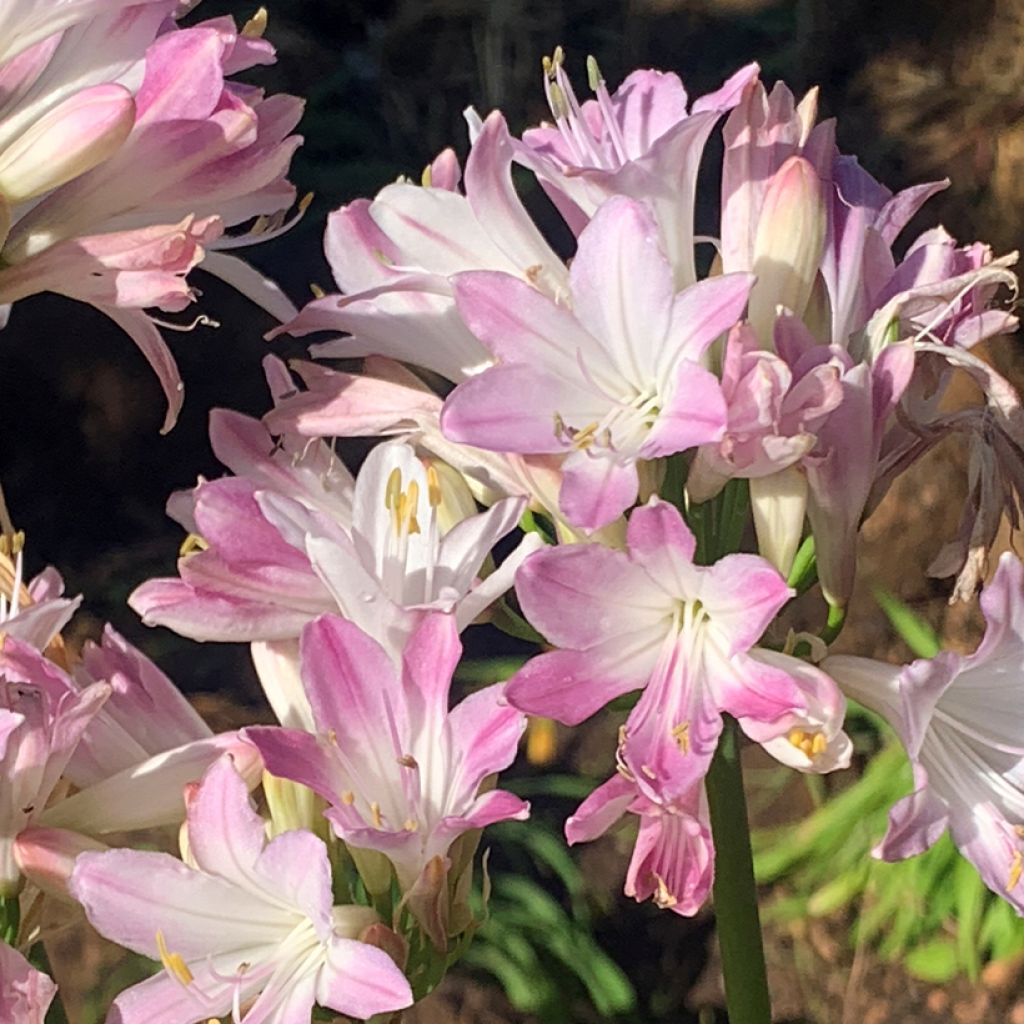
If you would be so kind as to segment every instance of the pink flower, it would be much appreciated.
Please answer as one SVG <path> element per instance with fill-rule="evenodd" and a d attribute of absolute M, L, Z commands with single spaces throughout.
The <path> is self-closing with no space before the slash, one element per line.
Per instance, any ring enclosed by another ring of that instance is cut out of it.
<path fill-rule="evenodd" d="M 481 125 L 466 164 L 463 194 L 456 190 L 454 177 L 427 176 L 423 187 L 404 182 L 386 186 L 373 201 L 358 200 L 331 215 L 325 236 L 325 252 L 342 295 L 328 295 L 307 305 L 296 319 L 281 329 L 299 335 L 325 330 L 346 332 L 353 336 L 317 346 L 316 354 L 333 356 L 382 355 L 431 369 L 456 382 L 489 365 L 492 357 L 457 316 L 449 276 L 464 270 L 495 270 L 514 275 L 552 296 L 559 294 L 565 283 L 565 266 L 541 235 L 515 193 L 511 175 L 513 145 L 503 116 L 496 111 Z"/>
<path fill-rule="evenodd" d="M 829 771 L 848 764 L 851 744 L 842 731 L 843 701 L 830 677 L 797 659 L 754 646 L 791 593 L 775 569 L 758 556 L 730 555 L 705 568 L 694 564 L 695 540 L 676 509 L 654 498 L 630 516 L 625 552 L 590 544 L 545 549 L 530 557 L 517 576 L 517 593 L 528 618 L 558 649 L 529 661 L 508 684 L 508 700 L 523 710 L 575 725 L 616 697 L 635 689 L 644 689 L 621 734 L 618 754 L 623 770 L 645 797 L 663 806 L 683 800 L 705 774 L 719 737 L 722 711 L 734 715 L 749 735 L 785 761 L 807 771 Z"/>
<path fill-rule="evenodd" d="M 386 953 L 357 939 L 378 918 L 370 908 L 350 906 L 332 907 L 331 872 L 326 845 L 309 831 L 289 831 L 267 842 L 263 821 L 251 807 L 244 783 L 226 758 L 210 767 L 188 807 L 188 846 L 194 866 L 188 866 L 166 854 L 123 850 L 79 855 L 72 875 L 71 890 L 98 932 L 127 948 L 162 962 L 163 972 L 120 993 L 112 1011 L 123 1024 L 183 1024 L 231 1014 L 240 1022 L 307 1020 L 315 1003 L 361 1019 L 411 1006 L 412 995 L 406 978 Z"/>
<path fill-rule="evenodd" d="M 1021 784 L 1024 761 L 1024 727 L 1019 696 L 1020 667 L 1024 659 L 1024 568 L 1012 554 L 1003 554 L 995 575 L 980 597 L 988 628 L 977 651 L 966 656 L 950 651 L 900 667 L 853 656 L 831 656 L 822 663 L 850 696 L 883 715 L 899 734 L 914 767 L 915 790 L 891 809 L 888 832 L 875 851 L 884 860 L 899 860 L 925 851 L 948 829 L 955 844 L 977 869 L 987 886 L 1024 914 L 1024 887 L 1021 883 L 1024 864 L 1024 791 Z"/>
<path fill-rule="evenodd" d="M 22 955 L 6 943 L 0 941 L 0 1018 L 9 1024 L 43 1024 L 49 1007 L 58 989 L 49 977 L 33 968 Z"/>
<path fill-rule="evenodd" d="M 477 272 L 455 276 L 455 294 L 461 316 L 501 363 L 461 384 L 447 400 L 440 424 L 448 438 L 484 448 L 528 454 L 566 453 L 559 503 L 569 523 L 589 529 L 606 526 L 635 502 L 638 491 L 637 461 L 672 454 L 722 436 L 726 413 L 718 380 L 699 363 L 709 344 L 741 316 L 751 283 L 749 275 L 719 276 L 677 293 L 654 219 L 645 204 L 619 197 L 606 202 L 581 235 L 570 273 L 569 295 L 557 303 L 508 274 Z"/>
<path fill-rule="evenodd" d="M 304 630 L 301 643 L 301 675 L 313 714 L 315 733 L 270 727 L 249 727 L 245 733 L 263 755 L 269 773 L 307 785 L 329 803 L 327 814 L 335 833 L 352 847 L 380 851 L 392 861 L 402 890 L 408 893 L 434 858 L 444 858 L 457 836 L 501 820 L 526 818 L 529 806 L 509 792 L 496 789 L 480 791 L 484 780 L 512 763 L 526 718 L 504 701 L 502 684 L 476 691 L 449 712 L 448 699 L 452 676 L 462 650 L 452 617 L 434 612 L 424 618 L 406 645 L 397 668 L 384 649 L 352 623 L 331 615 L 319 619 Z"/>
<path fill-rule="evenodd" d="M 287 96 L 264 97 L 259 90 L 226 82 L 226 75 L 274 60 L 274 52 L 251 25 L 240 35 L 229 19 L 217 19 L 180 31 L 165 22 L 175 3 L 152 2 L 135 6 L 74 3 L 78 21 L 61 32 L 73 19 L 54 15 L 52 32 L 0 65 L 0 189 L 7 198 L 1 211 L 0 306 L 43 291 L 54 291 L 91 304 L 109 315 L 134 339 L 160 379 L 169 403 L 164 429 L 172 426 L 181 402 L 181 385 L 174 362 L 145 307 L 177 312 L 195 299 L 186 274 L 200 262 L 278 313 L 292 314 L 280 293 L 233 257 L 207 253 L 209 246 L 235 247 L 257 235 L 220 239 L 224 228 L 261 217 L 259 237 L 271 237 L 295 195 L 285 176 L 299 137 L 290 134 L 301 112 L 301 101 Z"/>
<path fill-rule="evenodd" d="M 683 916 L 691 916 L 699 911 L 710 893 L 714 874 L 714 850 L 703 785 L 697 785 L 684 799 L 668 804 L 657 803 L 644 795 L 633 781 L 619 773 L 595 790 L 566 822 L 566 835 L 570 844 L 594 840 L 627 813 L 639 817 L 639 830 L 627 873 L 624 892 L 640 902 L 651 898 L 661 909 L 670 909 Z"/>
<path fill-rule="evenodd" d="M 706 141 L 722 113 L 735 105 L 760 71 L 755 63 L 736 72 L 719 90 L 695 101 L 689 109 L 687 92 L 676 74 L 647 70 L 633 71 L 611 95 L 593 57 L 587 61 L 589 83 L 596 96 L 580 105 L 563 66 L 564 55 L 559 47 L 551 60 L 545 59 L 544 87 L 555 123 L 526 131 L 516 158 L 532 170 L 575 234 L 579 234 L 604 201 L 620 194 L 650 203 L 678 289 L 695 283 L 693 216 L 697 174 Z"/>
<path fill-rule="evenodd" d="M 8 556 L 0 556 L 0 577 L 3 581 L 0 587 L 0 630 L 4 635 L 13 637 L 41 651 L 51 644 L 70 620 L 81 601 L 81 597 L 70 599 L 64 597 L 64 583 L 58 572 L 50 566 L 26 585 L 23 581 L 23 558 L 22 541 L 16 536 L 15 542 L 16 552 L 12 563 Z"/>
<path fill-rule="evenodd" d="M 201 484 L 194 490 L 192 510 L 178 514 L 201 536 L 204 549 L 179 561 L 180 579 L 149 580 L 135 591 L 129 601 L 149 624 L 161 624 L 198 639 L 286 642 L 297 638 L 304 625 L 325 612 L 340 611 L 396 654 L 424 609 L 453 611 L 463 629 L 512 585 L 515 568 L 540 541 L 530 537 L 483 581 L 477 575 L 496 542 L 516 526 L 525 505 L 521 499 L 500 500 L 483 514 L 469 514 L 453 525 L 438 521 L 443 488 L 436 471 L 424 465 L 406 444 L 379 445 L 368 457 L 353 488 L 350 477 L 325 444 L 289 443 L 280 451 L 257 420 L 218 410 L 211 419 L 211 436 L 219 458 L 245 475 Z M 327 473 L 317 477 L 314 465 Z"/>
<path fill-rule="evenodd" d="M 57 696 L 38 686 L 13 680 L 3 673 L 0 677 L 0 773 L 6 782 L 0 789 L 0 895 L 13 895 L 20 888 L 20 873 L 14 860 L 12 845 L 17 834 L 42 813 L 84 731 L 109 694 L 109 687 L 102 683 L 93 684 L 82 691 Z M 3 649 L 14 648 L 36 653 L 10 637 L 3 640 Z"/>
<path fill-rule="evenodd" d="M 184 815 L 183 787 L 201 777 L 209 764 L 228 751 L 251 786 L 257 783 L 263 767 L 250 747 L 231 732 L 215 736 L 174 686 L 147 658 L 107 627 L 102 646 L 88 645 L 74 678 L 32 648 L 8 636 L 0 650 L 0 673 L 11 693 L 31 694 L 41 706 L 60 709 L 91 699 L 88 722 L 70 738 L 58 712 L 41 729 L 41 739 L 59 745 L 60 759 L 50 769 L 78 787 L 74 794 L 46 805 L 51 787 L 34 800 L 25 799 L 18 807 L 35 806 L 25 819 L 39 825 L 68 828 L 95 835 L 178 823 Z"/>

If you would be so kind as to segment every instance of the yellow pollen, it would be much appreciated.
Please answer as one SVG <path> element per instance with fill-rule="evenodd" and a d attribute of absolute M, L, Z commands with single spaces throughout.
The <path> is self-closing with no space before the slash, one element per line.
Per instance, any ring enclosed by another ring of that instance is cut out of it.
<path fill-rule="evenodd" d="M 653 899 L 657 906 L 662 909 L 668 909 L 675 905 L 678 901 L 668 888 L 666 882 L 662 876 L 655 874 L 655 878 L 657 882 L 657 889 L 653 895 Z"/>
<path fill-rule="evenodd" d="M 677 725 L 671 730 L 671 734 L 682 754 L 688 754 L 690 749 L 689 728 L 689 722 L 684 722 Z"/>
<path fill-rule="evenodd" d="M 574 433 L 572 439 L 572 445 L 574 449 L 581 450 L 585 450 L 591 446 L 595 440 L 599 424 L 596 422 L 592 422 Z"/>
<path fill-rule="evenodd" d="M 247 38 L 262 38 L 266 30 L 268 22 L 268 13 L 266 8 L 261 6 L 252 17 L 246 23 L 241 32 L 241 35 Z"/>
<path fill-rule="evenodd" d="M 526 268 L 525 273 L 526 278 L 531 284 L 536 285 L 543 271 L 543 266 L 540 264 L 535 264 Z"/>
<path fill-rule="evenodd" d="M 799 728 L 793 728 L 786 737 L 789 743 L 808 757 L 812 759 L 825 751 L 828 746 L 828 741 L 822 732 L 808 732 Z"/>
<path fill-rule="evenodd" d="M 550 100 L 553 113 L 556 119 L 561 119 L 567 117 L 569 111 L 569 107 L 563 91 L 559 85 L 552 80 L 549 85 Z"/>
<path fill-rule="evenodd" d="M 419 533 L 420 529 L 416 516 L 419 497 L 419 486 L 417 481 L 411 481 L 407 490 L 403 490 L 401 470 L 396 466 L 389 476 L 385 489 L 384 504 L 386 509 L 391 512 L 393 529 L 396 535 L 400 535 L 404 532 L 410 535 Z"/>
<path fill-rule="evenodd" d="M 397 509 L 399 500 L 402 492 L 401 486 L 402 480 L 400 468 L 395 467 L 389 475 L 385 489 L 384 504 L 386 509 L 393 512 Z"/>
<path fill-rule="evenodd" d="M 341 800 L 346 806 L 350 806 L 354 804 L 355 798 L 353 791 L 344 791 L 341 795 Z"/>
<path fill-rule="evenodd" d="M 321 299 L 325 297 L 326 293 L 324 289 L 314 282 L 311 282 L 309 286 L 311 294 L 313 295 L 315 299 Z"/>
<path fill-rule="evenodd" d="M 377 828 L 383 828 L 383 818 L 380 806 L 378 802 L 372 802 L 370 805 L 370 809 L 373 825 Z"/>
<path fill-rule="evenodd" d="M 157 948 L 161 962 L 166 970 L 185 986 L 189 985 L 194 981 L 194 977 L 181 955 L 169 951 L 162 930 L 157 930 L 156 935 Z"/>
<path fill-rule="evenodd" d="M 427 481 L 428 502 L 430 506 L 436 509 L 441 505 L 442 499 L 442 491 L 439 476 L 435 466 L 432 464 L 427 467 L 426 475 Z"/>
<path fill-rule="evenodd" d="M 1015 850 L 1010 870 L 1009 878 L 1006 887 L 1006 891 L 1009 892 L 1015 888 L 1021 879 L 1022 871 L 1024 871 L 1024 858 L 1019 850 Z"/>
<path fill-rule="evenodd" d="M 588 84 L 593 92 L 597 92 L 603 80 L 601 72 L 596 59 L 593 55 L 588 55 L 586 62 L 588 77 Z"/>
<path fill-rule="evenodd" d="M 552 60 L 553 64 L 556 68 L 561 66 L 564 62 L 565 56 L 563 47 L 561 45 L 557 45 L 554 51 Z"/>
<path fill-rule="evenodd" d="M 410 818 L 404 822 L 403 829 L 408 832 L 416 832 L 419 827 L 419 822 Z"/>
<path fill-rule="evenodd" d="M 179 557 L 184 558 L 201 551 L 206 550 L 209 546 L 207 541 L 198 534 L 194 533 L 189 533 L 182 543 L 179 549 Z"/>
<path fill-rule="evenodd" d="M 432 186 L 432 169 L 430 164 L 425 166 L 421 176 L 421 184 L 424 188 L 428 188 Z"/>

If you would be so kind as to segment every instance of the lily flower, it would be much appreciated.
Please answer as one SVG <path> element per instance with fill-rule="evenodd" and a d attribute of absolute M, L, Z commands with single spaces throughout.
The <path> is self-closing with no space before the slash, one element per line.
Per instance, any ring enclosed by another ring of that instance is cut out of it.
<path fill-rule="evenodd" d="M 246 476 L 201 483 L 194 491 L 193 508 L 181 517 L 194 524 L 204 548 L 179 561 L 180 579 L 156 579 L 141 585 L 128 600 L 148 624 L 163 624 L 197 640 L 295 641 L 306 624 L 325 612 L 341 612 L 397 654 L 419 615 L 427 608 L 453 612 L 463 629 L 512 585 L 516 567 L 541 541 L 532 535 L 483 581 L 477 575 L 495 543 L 515 527 L 525 506 L 524 499 L 506 499 L 453 525 L 441 523 L 438 514 L 443 498 L 440 475 L 416 457 L 411 447 L 397 442 L 378 446 L 366 460 L 353 489 L 341 464 L 338 487 L 325 476 L 318 486 L 301 463 L 293 463 L 257 421 L 219 410 L 212 419 L 212 433 L 223 460 L 240 468 Z M 325 457 L 336 463 L 325 443 L 303 444 L 312 459 Z"/>
<path fill-rule="evenodd" d="M 225 17 L 180 30 L 168 18 L 178 6 L 171 0 L 135 4 L 75 2 L 43 5 L 15 0 L 0 15 L 0 22 L 26 34 L 0 46 L 0 104 L 0 309 L 31 295 L 50 290 L 92 304 L 129 333 L 157 374 L 169 404 L 164 430 L 172 426 L 182 402 L 181 384 L 174 361 L 146 307 L 179 312 L 196 298 L 185 277 L 199 262 L 286 319 L 295 313 L 277 289 L 233 256 L 208 251 L 213 247 L 230 248 L 278 233 L 295 194 L 285 175 L 300 138 L 291 133 L 301 113 L 302 102 L 291 96 L 264 97 L 262 91 L 228 82 L 229 74 L 274 61 L 274 49 L 260 38 L 263 23 L 257 18 L 240 32 Z M 246 234 L 223 238 L 224 229 L 254 220 L 257 226 Z"/>
<path fill-rule="evenodd" d="M 700 910 L 710 893 L 714 875 L 714 848 L 703 785 L 697 785 L 684 800 L 663 804 L 651 800 L 640 791 L 635 782 L 619 773 L 597 788 L 566 822 L 565 831 L 569 844 L 594 840 L 628 813 L 639 817 L 639 829 L 625 880 L 624 893 L 640 902 L 651 898 L 660 909 L 669 909 L 683 916 L 692 916 Z"/>
<path fill-rule="evenodd" d="M 409 893 L 421 878 L 430 876 L 458 836 L 498 821 L 526 818 L 529 805 L 511 793 L 483 786 L 485 780 L 513 762 L 526 718 L 504 700 L 504 686 L 500 684 L 474 692 L 449 712 L 447 696 L 462 649 L 451 616 L 432 612 L 423 618 L 403 650 L 400 667 L 395 665 L 384 648 L 350 621 L 326 615 L 305 628 L 301 642 L 301 676 L 313 712 L 314 732 L 272 727 L 248 727 L 244 734 L 262 754 L 269 773 L 307 785 L 328 802 L 327 816 L 336 835 L 356 849 L 379 851 L 393 863 L 402 893 Z"/>
<path fill-rule="evenodd" d="M 697 176 L 706 141 L 721 115 L 736 105 L 758 76 L 759 66 L 753 63 L 737 71 L 716 91 L 689 103 L 687 92 L 676 74 L 637 69 L 611 94 L 594 57 L 587 59 L 588 83 L 595 96 L 580 105 L 564 67 L 564 54 L 560 46 L 551 58 L 544 59 L 544 89 L 554 122 L 525 132 L 515 157 L 533 172 L 574 233 L 579 235 L 601 205 L 612 196 L 621 195 L 649 202 L 661 232 L 663 246 L 673 268 L 675 285 L 679 290 L 696 282 L 693 222 Z"/>
<path fill-rule="evenodd" d="M 458 386 L 446 401 L 440 424 L 448 438 L 487 449 L 525 454 L 565 454 L 559 506 L 571 524 L 592 530 L 609 524 L 634 503 L 639 491 L 638 461 L 672 454 L 722 437 L 727 419 L 719 381 L 699 362 L 710 344 L 741 317 L 752 282 L 751 275 L 729 275 L 700 282 L 677 294 L 653 215 L 643 203 L 619 197 L 604 204 L 582 233 L 570 272 L 569 297 L 558 304 L 509 274 L 471 271 L 454 277 L 456 301 L 462 317 L 500 363 Z"/>
<path fill-rule="evenodd" d="M 369 907 L 332 906 L 330 862 L 324 841 L 304 830 L 289 831 L 267 842 L 264 822 L 250 804 L 245 784 L 226 757 L 211 766 L 189 803 L 187 830 L 191 867 L 167 854 L 121 850 L 80 854 L 71 875 L 70 890 L 100 934 L 132 950 L 162 962 L 163 971 L 119 994 L 112 1010 L 122 1024 L 189 1024 L 229 1015 L 240 1024 L 308 1019 L 315 1003 L 360 1019 L 410 1006 L 413 996 L 404 975 L 386 953 L 357 939 L 378 917 Z"/>
<path fill-rule="evenodd" d="M 947 829 L 962 854 L 974 864 L 986 885 L 1024 915 L 1024 772 L 1024 719 L 1019 698 L 1020 667 L 1024 659 L 1024 567 L 1015 556 L 1004 553 L 992 581 L 982 590 L 981 603 L 987 626 L 982 642 L 972 655 L 943 650 L 936 657 L 898 666 L 859 657 L 838 655 L 826 658 L 821 665 L 836 679 L 848 695 L 885 717 L 897 732 L 914 766 L 914 791 L 891 809 L 887 833 L 874 852 L 876 856 L 891 862 L 919 854 L 933 845 Z"/>
<path fill-rule="evenodd" d="M 530 622 L 558 649 L 530 660 L 508 683 L 508 700 L 524 711 L 576 725 L 613 699 L 635 689 L 644 690 L 620 735 L 618 758 L 623 773 L 649 799 L 663 806 L 685 799 L 706 772 L 721 732 L 723 711 L 735 716 L 749 736 L 786 761 L 809 771 L 830 771 L 849 763 L 850 742 L 842 731 L 843 701 L 830 677 L 800 660 L 754 646 L 792 592 L 774 568 L 760 556 L 732 554 L 707 567 L 694 564 L 695 539 L 675 507 L 654 499 L 630 515 L 625 552 L 594 544 L 547 548 L 531 556 L 517 575 L 517 595 Z"/>

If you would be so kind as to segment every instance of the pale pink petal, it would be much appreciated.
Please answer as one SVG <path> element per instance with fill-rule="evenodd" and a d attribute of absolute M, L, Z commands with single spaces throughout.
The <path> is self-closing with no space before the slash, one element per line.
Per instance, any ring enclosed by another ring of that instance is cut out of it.
<path fill-rule="evenodd" d="M 637 795 L 636 786 L 620 774 L 616 774 L 595 789 L 567 820 L 565 824 L 565 836 L 570 845 L 580 842 L 588 842 L 601 836 L 624 815 Z"/>
<path fill-rule="evenodd" d="M 316 999 L 318 1003 L 358 1019 L 366 1019 L 381 1013 L 391 1013 L 412 1005 L 413 997 L 409 984 L 402 972 L 383 950 L 348 938 L 333 936 L 328 944 L 327 960 L 317 980 Z"/>
<path fill-rule="evenodd" d="M 673 383 L 640 451 L 644 458 L 650 459 L 671 455 L 701 444 L 717 441 L 724 435 L 729 418 L 726 402 L 717 378 L 708 370 L 684 359 L 677 364 Z"/>
<path fill-rule="evenodd" d="M 562 482 L 559 494 L 559 506 L 568 523 L 587 530 L 597 530 L 615 521 L 637 500 L 639 479 L 635 461 L 623 459 L 614 452 L 598 450 L 594 452 L 578 451 L 570 454 L 563 465 Z"/>

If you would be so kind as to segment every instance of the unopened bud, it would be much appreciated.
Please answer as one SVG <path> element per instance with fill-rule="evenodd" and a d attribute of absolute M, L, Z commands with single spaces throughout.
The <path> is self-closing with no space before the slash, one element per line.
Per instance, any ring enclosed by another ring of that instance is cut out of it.
<path fill-rule="evenodd" d="M 756 233 L 752 268 L 757 277 L 749 301 L 749 318 L 761 345 L 766 348 L 771 347 L 772 329 L 778 307 L 782 306 L 797 317 L 803 317 L 820 265 L 826 230 L 826 215 L 821 182 L 813 166 L 804 158 L 796 156 L 789 158 L 774 175 L 767 189 Z"/>
<path fill-rule="evenodd" d="M 0 154 L 0 191 L 12 205 L 43 194 L 87 172 L 117 152 L 132 129 L 135 119 L 135 103 L 129 91 L 118 84 L 104 84 L 80 91 L 43 116 Z"/>
<path fill-rule="evenodd" d="M 775 473 L 750 480 L 750 498 L 760 554 L 775 566 L 784 577 L 788 576 L 802 537 L 807 502 L 808 486 L 805 473 L 795 465 Z"/>
<path fill-rule="evenodd" d="M 103 851 L 109 848 L 102 843 L 72 831 L 52 828 L 27 828 L 20 833 L 14 843 L 15 860 L 23 875 L 45 893 L 67 902 L 75 902 L 68 891 L 68 884 L 77 856 L 84 852 Z"/>

